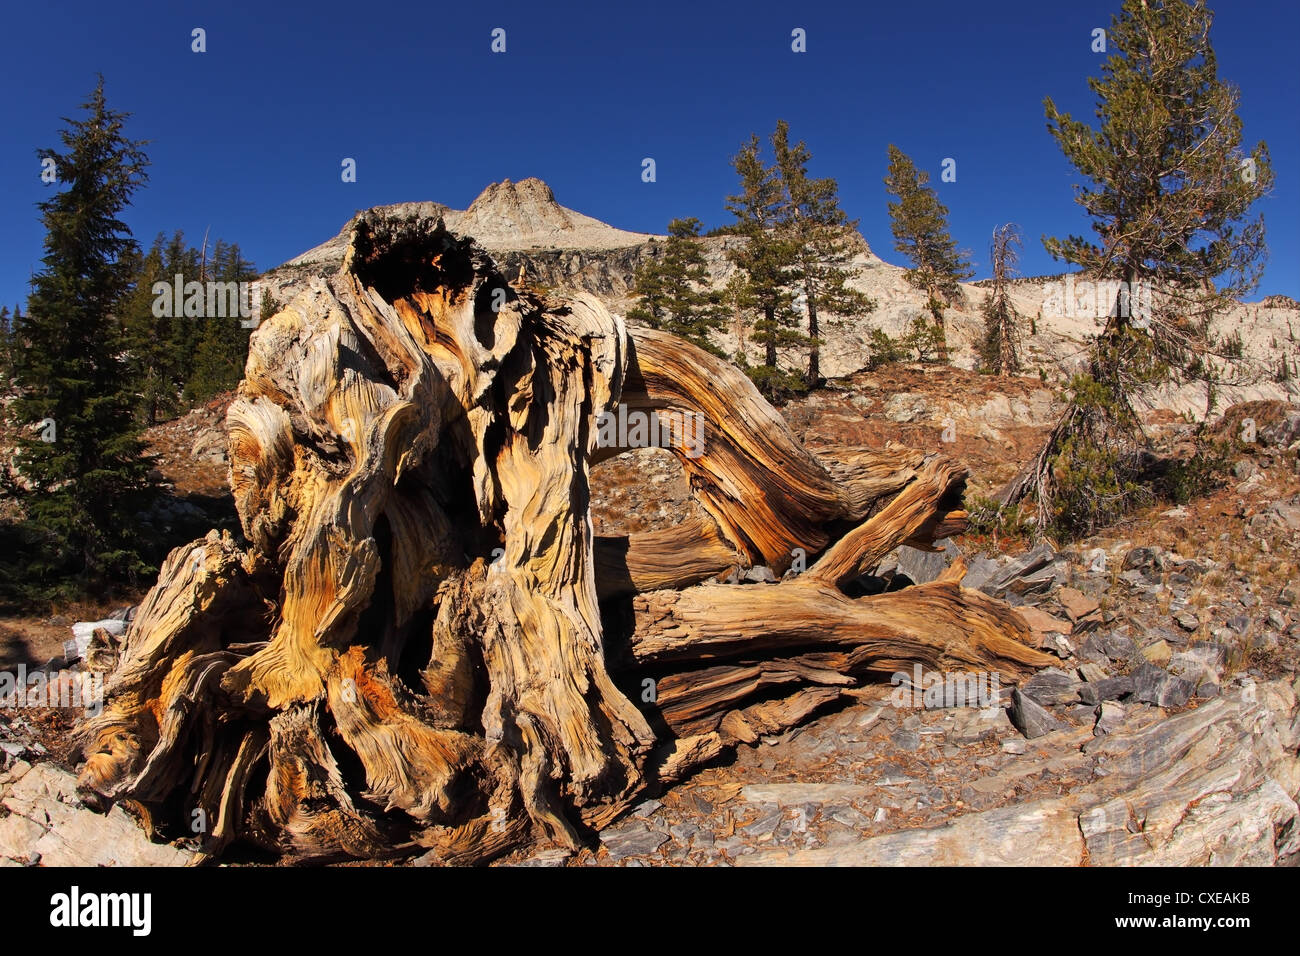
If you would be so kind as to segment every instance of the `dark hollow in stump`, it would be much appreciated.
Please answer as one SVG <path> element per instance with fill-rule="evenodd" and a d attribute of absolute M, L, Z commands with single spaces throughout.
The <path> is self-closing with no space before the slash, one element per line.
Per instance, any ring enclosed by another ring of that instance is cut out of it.
<path fill-rule="evenodd" d="M 242 840 L 298 861 L 396 857 L 430 849 L 449 863 L 481 862 L 536 840 L 579 846 L 640 798 L 736 746 L 794 724 L 877 674 L 923 666 L 994 670 L 1010 681 L 1051 660 L 1031 647 L 1026 626 L 1006 605 L 960 586 L 960 561 L 938 582 L 856 599 L 844 587 L 903 542 L 923 548 L 964 528 L 962 465 L 904 448 L 848 449 L 825 461 L 807 452 L 739 370 L 661 331 L 631 330 L 589 295 L 548 302 L 507 284 L 483 250 L 431 219 L 390 220 L 370 213 L 357 221 L 341 271 L 319 280 L 253 335 L 244 381 L 228 414 L 232 487 L 245 541 L 215 533 L 172 552 L 128 633 L 103 712 L 82 725 L 82 793 L 100 805 L 125 800 L 151 825 L 201 833 L 206 860 Z M 671 529 L 616 538 L 594 537 L 590 515 L 590 466 L 623 450 L 601 425 L 621 404 L 626 421 L 651 413 L 680 427 L 664 430 L 704 515 Z M 807 568 L 774 584 L 727 585 L 727 573 L 761 564 L 781 574 L 801 559 Z"/>

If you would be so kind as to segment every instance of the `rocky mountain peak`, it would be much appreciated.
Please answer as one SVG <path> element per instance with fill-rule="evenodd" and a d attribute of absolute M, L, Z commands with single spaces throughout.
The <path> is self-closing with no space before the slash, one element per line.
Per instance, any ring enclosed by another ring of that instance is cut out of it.
<path fill-rule="evenodd" d="M 577 232 L 577 225 L 565 209 L 557 203 L 550 187 L 540 179 L 528 178 L 516 183 L 508 179 L 488 185 L 473 202 L 458 223 L 460 231 L 474 236 L 480 241 L 510 237 L 516 241 L 529 240 L 538 245 L 564 245 L 560 237 Z"/>
<path fill-rule="evenodd" d="M 527 206 L 552 209 L 562 211 L 549 185 L 539 178 L 529 177 L 516 183 L 507 178 L 499 182 L 489 184 L 471 204 L 470 210 L 481 208 Z"/>

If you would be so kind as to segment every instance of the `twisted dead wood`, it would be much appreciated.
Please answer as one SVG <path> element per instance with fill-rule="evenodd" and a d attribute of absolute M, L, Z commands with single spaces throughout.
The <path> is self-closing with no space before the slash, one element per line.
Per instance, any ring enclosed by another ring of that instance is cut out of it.
<path fill-rule="evenodd" d="M 480 862 L 536 839 L 578 845 L 640 797 L 735 746 L 800 721 L 877 673 L 923 664 L 998 669 L 1008 680 L 1048 661 L 1007 606 L 946 580 L 874 597 L 850 598 L 844 586 L 902 542 L 922 547 L 963 528 L 964 469 L 950 460 L 899 448 L 851 451 L 825 462 L 807 452 L 739 370 L 665 333 L 628 328 L 590 296 L 547 304 L 508 285 L 482 250 L 434 220 L 359 219 L 342 270 L 315 283 L 253 335 L 245 378 L 229 413 L 231 480 L 244 540 L 214 532 L 170 555 L 128 634 L 103 713 L 83 725 L 82 791 L 93 801 L 132 801 L 159 830 L 199 830 L 209 858 L 242 839 L 297 860 L 390 857 L 429 847 L 448 862 Z M 630 412 L 703 422 L 703 444 L 669 440 L 705 517 L 642 535 L 596 538 L 590 517 L 591 465 L 624 449 L 601 441 L 602 414 Z M 808 568 L 773 585 L 718 584 L 729 573 L 761 563 L 781 572 Z"/>

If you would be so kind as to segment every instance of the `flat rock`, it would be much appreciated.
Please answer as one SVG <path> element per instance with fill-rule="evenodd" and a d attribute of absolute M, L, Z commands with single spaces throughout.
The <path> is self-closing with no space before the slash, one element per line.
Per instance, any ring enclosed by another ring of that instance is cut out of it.
<path fill-rule="evenodd" d="M 1093 733 L 1097 735 L 1115 733 L 1123 724 L 1125 713 L 1123 706 L 1113 701 L 1105 701 L 1100 705 Z"/>
<path fill-rule="evenodd" d="M 1064 713 L 1070 720 L 1081 723 L 1095 724 L 1094 718 L 1097 716 L 1097 707 L 1094 705 L 1080 703 L 1066 707 Z"/>
<path fill-rule="evenodd" d="M 833 820 L 841 825 L 855 829 L 861 829 L 872 822 L 872 818 L 851 807 L 841 807 L 829 812 L 829 819 Z"/>
<path fill-rule="evenodd" d="M 1280 517 L 1290 531 L 1300 530 L 1300 507 L 1294 502 L 1274 502 L 1268 506 L 1268 511 Z"/>
<path fill-rule="evenodd" d="M 735 835 L 715 843 L 715 849 L 735 858 L 756 852 L 756 848 L 747 842 L 746 838 L 739 835 Z"/>
<path fill-rule="evenodd" d="M 1121 572 L 1119 580 L 1123 582 L 1135 593 L 1140 595 L 1155 596 L 1158 592 L 1158 587 L 1150 583 L 1141 571 L 1135 570 Z"/>
<path fill-rule="evenodd" d="M 863 797 L 865 793 L 863 785 L 844 783 L 795 783 L 748 784 L 741 788 L 740 795 L 746 802 L 775 804 L 781 806 L 792 806 L 804 804 L 846 804 Z"/>
<path fill-rule="evenodd" d="M 653 852 L 670 839 L 669 834 L 650 828 L 640 822 L 611 830 L 602 831 L 601 840 L 612 860 L 617 861 L 632 856 L 646 855 Z"/>
<path fill-rule="evenodd" d="M 1157 626 L 1147 629 L 1144 639 L 1155 640 L 1163 640 L 1173 647 L 1183 647 L 1187 645 L 1188 637 L 1186 632 L 1161 626 Z"/>
<path fill-rule="evenodd" d="M 7 840 L 32 839 L 26 846 L 9 846 L 0 853 L 13 858 L 30 858 L 32 853 L 39 853 L 42 865 L 87 867 L 110 866 L 182 866 L 194 859 L 194 852 L 167 845 L 151 843 L 135 821 L 116 805 L 105 815 L 86 809 L 77 800 L 74 775 L 49 763 L 35 766 L 12 786 L 3 803 L 11 814 L 6 823 L 18 816 L 38 826 L 40 834 L 20 823 L 8 823 Z"/>
<path fill-rule="evenodd" d="M 992 596 L 1005 598 L 1010 595 L 1043 594 L 1049 591 L 1063 574 L 1060 556 L 1048 544 L 1041 544 L 1026 554 L 1012 561 L 989 578 L 979 589 Z"/>
<path fill-rule="evenodd" d="M 1159 722 L 1135 734 L 1117 733 L 1096 739 L 1088 751 L 1106 758 L 1110 774 L 1091 790 L 1109 799 L 1081 814 L 1080 821 L 1092 865 L 1233 866 L 1283 865 L 1300 855 L 1300 834 L 1295 831 L 1299 809 L 1292 795 L 1300 784 L 1300 762 L 1287 747 L 1296 744 L 1295 694 L 1279 682 L 1261 689 L 1258 701 L 1239 690 L 1186 713 Z"/>
<path fill-rule="evenodd" d="M 784 819 L 784 813 L 778 809 L 761 815 L 758 819 L 740 829 L 747 836 L 756 840 L 762 840 L 771 838 L 780 826 Z"/>
<path fill-rule="evenodd" d="M 1152 664 L 1145 663 L 1133 672 L 1134 689 L 1132 696 L 1134 700 L 1151 703 L 1163 707 L 1180 707 L 1187 703 L 1195 689 L 1195 685 Z"/>
<path fill-rule="evenodd" d="M 1087 682 L 1079 687 L 1079 697 L 1086 704 L 1096 705 L 1106 701 L 1119 699 L 1132 693 L 1134 689 L 1134 682 L 1132 676 L 1128 675 L 1104 678 L 1100 680 Z"/>
<path fill-rule="evenodd" d="M 1133 569 L 1142 570 L 1151 569 L 1158 573 L 1162 568 L 1161 554 L 1158 549 L 1147 547 L 1138 547 L 1130 550 L 1125 556 L 1123 563 L 1123 570 L 1129 570 Z"/>
<path fill-rule="evenodd" d="M 1143 648 L 1141 654 L 1149 662 L 1158 666 L 1163 666 L 1169 664 L 1172 654 L 1172 649 L 1166 641 L 1162 640 L 1157 641 Z"/>
<path fill-rule="evenodd" d="M 0 857 L 26 863 L 38 840 L 47 832 L 43 826 L 19 814 L 14 813 L 0 820 Z"/>
<path fill-rule="evenodd" d="M 1043 648 L 1052 652 L 1064 660 L 1075 656 L 1075 648 L 1071 641 L 1062 634 L 1053 632 L 1044 635 Z"/>
<path fill-rule="evenodd" d="M 561 867 L 572 855 L 572 851 L 565 848 L 550 848 L 538 852 L 524 860 L 511 864 L 506 866 L 529 868 L 544 867 Z"/>
<path fill-rule="evenodd" d="M 997 738 L 1014 730 L 1007 716 L 1006 710 L 1000 706 L 983 709 L 969 708 L 954 709 L 951 726 L 945 730 L 945 739 L 962 746 Z"/>
<path fill-rule="evenodd" d="M 650 799 L 643 802 L 633 809 L 633 815 L 642 818 L 650 818 L 663 804 L 659 801 L 654 799 Z"/>
<path fill-rule="evenodd" d="M 1093 662 L 1084 662 L 1078 666 L 1077 671 L 1082 679 L 1088 682 L 1098 682 L 1105 679 L 1109 676 L 1105 669 L 1099 663 Z"/>
<path fill-rule="evenodd" d="M 963 587 L 976 590 L 983 590 L 985 585 L 1001 570 L 1001 565 L 995 560 L 977 555 L 968 560 L 966 573 L 961 582 Z"/>
<path fill-rule="evenodd" d="M 1100 611 L 1100 603 L 1096 600 L 1071 587 L 1062 587 L 1057 594 L 1057 599 L 1065 610 L 1071 621 L 1076 623 Z"/>
<path fill-rule="evenodd" d="M 1103 639 L 1103 645 L 1108 655 L 1115 655 L 1115 660 L 1139 661 L 1138 642 L 1131 634 L 1129 625 L 1123 625 L 1106 633 Z"/>
<path fill-rule="evenodd" d="M 886 418 L 891 422 L 904 423 L 915 421 L 929 414 L 929 403 L 927 397 L 918 394 L 901 392 L 893 395 L 885 402 L 883 411 Z"/>
<path fill-rule="evenodd" d="M 1225 645 L 1211 642 L 1203 642 L 1190 645 L 1184 650 L 1172 655 L 1168 665 L 1170 672 L 1189 681 L 1198 686 L 1204 683 L 1219 684 L 1227 658 L 1228 649 Z"/>
<path fill-rule="evenodd" d="M 1023 619 L 1028 627 L 1037 635 L 1044 635 L 1048 633 L 1055 633 L 1067 635 L 1072 632 L 1073 626 L 1070 622 L 1052 615 L 1036 607 L 1028 606 L 1023 606 L 1015 609 L 1016 613 Z"/>
<path fill-rule="evenodd" d="M 1255 688 L 1238 688 L 1195 709 L 1130 731 L 1112 721 L 1113 732 L 1089 738 L 1083 751 L 1106 772 L 1065 796 L 968 813 L 940 827 L 907 830 L 811 849 L 765 848 L 737 863 L 754 866 L 942 865 L 971 867 L 1021 865 L 1079 865 L 1195 867 L 1215 865 L 1291 866 L 1300 861 L 1300 809 L 1293 795 L 1300 790 L 1300 715 L 1290 682 L 1274 681 Z M 1104 704 L 1102 718 L 1118 714 L 1115 704 Z"/>
<path fill-rule="evenodd" d="M 14 761 L 8 769 L 0 773 L 0 795 L 7 793 L 10 786 L 31 770 L 32 765 L 25 760 L 19 759 Z"/>
<path fill-rule="evenodd" d="M 70 662 L 84 657 L 90 645 L 95 631 L 101 629 L 114 637 L 120 637 L 125 634 L 127 626 L 126 620 L 115 617 L 91 622 L 78 622 L 71 625 L 73 639 L 65 644 L 65 659 Z"/>
<path fill-rule="evenodd" d="M 681 844 L 686 845 L 690 844 L 694 837 L 700 832 L 700 828 L 694 823 L 688 820 L 669 827 L 669 832 L 672 838 Z"/>
<path fill-rule="evenodd" d="M 1091 574 L 1105 574 L 1109 555 L 1105 548 L 1097 547 L 1084 552 L 1080 557 L 1086 573 Z"/>
<path fill-rule="evenodd" d="M 921 745 L 921 737 L 920 733 L 914 730 L 901 728 L 889 736 L 895 746 L 902 750 L 909 751 L 913 751 L 919 749 Z"/>
<path fill-rule="evenodd" d="M 1065 729 L 1065 725 L 1052 716 L 1047 710 L 1017 688 L 1013 693 L 1010 717 L 1012 723 L 1027 739 L 1033 739 L 1057 730 Z"/>
<path fill-rule="evenodd" d="M 950 560 L 949 554 L 937 551 L 927 552 L 905 545 L 898 548 L 896 554 L 896 571 L 907 576 L 917 585 L 934 581 L 946 567 Z"/>
<path fill-rule="evenodd" d="M 1071 673 L 1055 668 L 1045 668 L 1035 674 L 1019 688 L 1021 693 L 1031 698 L 1037 703 L 1045 707 L 1076 703 L 1080 700 L 1079 689 L 1081 682 Z"/>
<path fill-rule="evenodd" d="M 905 830 L 833 847 L 826 847 L 788 853 L 777 849 L 757 853 L 736 862 L 745 866 L 866 866 L 939 865 L 948 866 L 1077 865 L 1083 856 L 1083 841 L 1077 825 L 1077 813 L 1051 801 L 1021 806 L 1001 808 L 959 817 L 952 823 L 938 828 Z"/>
<path fill-rule="evenodd" d="M 874 781 L 878 786 L 891 786 L 910 783 L 914 778 L 906 773 L 902 767 L 892 762 L 884 762 L 876 768 L 876 777 Z"/>

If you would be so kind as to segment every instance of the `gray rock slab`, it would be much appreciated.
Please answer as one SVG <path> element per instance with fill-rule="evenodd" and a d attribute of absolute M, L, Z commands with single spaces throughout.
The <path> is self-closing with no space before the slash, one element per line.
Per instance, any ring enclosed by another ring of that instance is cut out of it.
<path fill-rule="evenodd" d="M 150 842 L 137 823 L 116 805 L 106 814 L 100 814 L 81 805 L 77 799 L 74 775 L 48 763 L 35 766 L 12 786 L 3 803 L 10 812 L 38 825 L 42 832 L 24 849 L 26 854 L 40 853 L 42 865 L 87 867 L 110 866 L 182 866 L 192 861 L 195 855 L 192 851 Z M 35 836 L 34 830 L 11 823 L 10 839 L 19 834 Z"/>
<path fill-rule="evenodd" d="M 1065 729 L 1065 724 L 1056 719 L 1052 714 L 1031 698 L 1016 689 L 1013 693 L 1013 701 L 1010 716 L 1011 722 L 1027 739 L 1035 739 L 1057 730 Z"/>
<path fill-rule="evenodd" d="M 640 822 L 615 829 L 602 832 L 601 839 L 612 860 L 617 861 L 633 856 L 639 856 L 652 853 L 670 839 L 669 834 L 649 828 Z"/>
<path fill-rule="evenodd" d="M 1140 666 L 1133 674 L 1134 689 L 1132 695 L 1132 699 L 1165 707 L 1180 707 L 1187 703 L 1196 687 L 1192 682 L 1176 676 L 1157 666 L 1148 663 Z"/>

